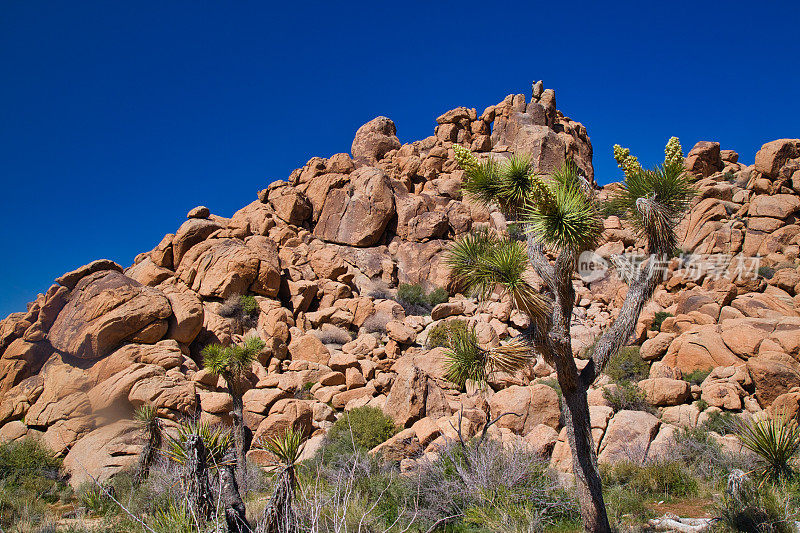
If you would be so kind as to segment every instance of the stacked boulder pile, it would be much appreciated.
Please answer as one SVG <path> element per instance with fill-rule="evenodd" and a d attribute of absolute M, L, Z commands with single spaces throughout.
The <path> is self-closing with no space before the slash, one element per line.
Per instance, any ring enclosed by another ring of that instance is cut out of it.
<path fill-rule="evenodd" d="M 499 295 L 483 305 L 460 293 L 420 315 L 397 301 L 399 284 L 421 285 L 425 291 L 448 287 L 449 274 L 442 257 L 452 240 L 478 227 L 507 232 L 504 216 L 471 203 L 460 191 L 463 174 L 455 161 L 454 142 L 496 158 L 526 153 L 540 172 L 552 172 L 570 158 L 593 183 L 592 148 L 585 127 L 556 111 L 555 94 L 538 83 L 531 98 L 513 94 L 478 115 L 475 109 L 456 108 L 438 117 L 433 137 L 401 145 L 391 120 L 380 116 L 358 129 L 350 153 L 312 159 L 283 181 L 275 181 L 229 218 L 213 215 L 203 206 L 189 212 L 186 222 L 126 268 L 108 260 L 95 261 L 62 276 L 24 312 L 12 313 L 0 325 L 0 441 L 36 437 L 64 458 L 75 486 L 91 476 L 102 481 L 134 463 L 144 441 L 140 428 L 129 419 L 134 408 L 151 404 L 167 426 L 194 417 L 212 423 L 230 424 L 231 401 L 225 381 L 202 368 L 201 350 L 210 343 L 232 344 L 256 334 L 266 343 L 247 376 L 243 418 L 256 442 L 295 426 L 310 439 L 305 452 L 310 455 L 341 412 L 366 405 L 383 409 L 402 430 L 376 450 L 409 469 L 460 432 L 471 436 L 498 413 L 517 412 L 491 426 L 492 437 L 533 447 L 563 472 L 570 469 L 553 370 L 542 359 L 516 374 L 494 373 L 485 390 L 464 392 L 445 379 L 446 349 L 432 346 L 429 337 L 441 323 L 459 319 L 474 325 L 480 344 L 496 347 L 528 327 L 528 320 Z M 623 410 L 615 413 L 602 391 L 614 385 L 601 376 L 590 395 L 593 427 L 601 461 L 612 461 L 632 453 L 657 454 L 678 426 L 698 424 L 713 409 L 749 414 L 779 405 L 797 412 L 800 402 L 800 226 L 800 140 L 781 140 L 765 144 L 750 167 L 739 163 L 737 154 L 714 143 L 698 143 L 686 158 L 687 170 L 697 175 L 700 195 L 681 229 L 685 252 L 761 258 L 755 277 L 735 271 L 735 260 L 721 279 L 693 275 L 685 261 L 673 260 L 662 286 L 643 313 L 634 339 L 651 372 L 639 385 L 659 414 Z M 627 285 L 612 271 L 591 283 L 575 278 L 574 352 L 578 359 L 619 310 Z M 612 215 L 605 220 L 604 243 L 597 253 L 606 257 L 643 250 L 634 230 Z M 711 371 L 700 386 L 682 380 L 692 370 Z M 258 304 L 245 315 L 236 305 L 244 295 Z M 657 312 L 672 314 L 654 329 Z M 250 451 L 251 460 L 260 461 L 259 450 Z M 700 413 L 700 398 L 710 407 Z"/>

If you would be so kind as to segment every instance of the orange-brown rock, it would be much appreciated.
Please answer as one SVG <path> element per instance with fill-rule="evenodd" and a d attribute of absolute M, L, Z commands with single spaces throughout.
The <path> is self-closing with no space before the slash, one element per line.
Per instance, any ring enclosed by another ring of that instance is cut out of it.
<path fill-rule="evenodd" d="M 167 332 L 167 319 L 172 313 L 169 301 L 160 291 L 144 286 L 114 270 L 104 270 L 83 277 L 72 291 L 66 304 L 59 314 L 48 334 L 49 341 L 57 350 L 82 359 L 96 359 L 106 355 L 124 341 L 143 335 L 145 340 L 156 342 Z"/>

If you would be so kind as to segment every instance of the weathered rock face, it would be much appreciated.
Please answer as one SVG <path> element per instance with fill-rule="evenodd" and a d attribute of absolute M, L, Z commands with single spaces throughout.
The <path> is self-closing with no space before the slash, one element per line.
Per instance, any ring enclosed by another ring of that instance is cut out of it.
<path fill-rule="evenodd" d="M 378 242 L 391 218 L 395 214 L 394 199 L 390 181 L 383 171 L 374 167 L 362 167 L 353 173 L 347 186 L 329 191 L 327 198 L 314 231 L 315 236 L 325 241 L 354 246 L 370 246 Z"/>
<path fill-rule="evenodd" d="M 351 149 L 353 158 L 358 165 L 373 165 L 381 159 L 391 150 L 399 149 L 401 145 L 396 135 L 396 127 L 392 120 L 386 117 L 380 116 L 361 126 L 357 131 Z"/>
<path fill-rule="evenodd" d="M 96 359 L 106 355 L 124 341 L 139 340 L 146 342 L 157 342 L 167 331 L 171 307 L 168 299 L 159 291 L 143 286 L 115 270 L 107 270 L 93 273 L 81 279 L 72 291 L 66 304 L 57 317 L 48 334 L 48 339 L 55 349 L 82 359 Z"/>
<path fill-rule="evenodd" d="M 464 174 L 455 160 L 454 143 L 471 148 L 476 157 L 503 160 L 513 152 L 529 155 L 538 171 L 551 172 L 569 158 L 592 180 L 592 149 L 585 127 L 556 111 L 554 93 L 537 82 L 531 99 L 513 94 L 482 112 L 462 106 L 439 115 L 433 136 L 401 146 L 391 120 L 380 117 L 359 129 L 350 154 L 313 158 L 282 181 L 273 182 L 228 220 L 200 206 L 188 212 L 188 220 L 125 270 L 112 261 L 98 260 L 65 275 L 24 310 L 0 321 L 0 441 L 37 437 L 62 456 L 75 484 L 85 479 L 84 469 L 102 480 L 133 463 L 142 443 L 138 431 L 124 420 L 140 405 L 152 405 L 168 426 L 196 415 L 202 422 L 231 424 L 229 383 L 202 367 L 201 351 L 208 343 L 239 344 L 253 334 L 266 342 L 241 381 L 245 423 L 257 439 L 275 436 L 294 426 L 310 438 L 306 453 L 312 453 L 341 412 L 364 406 L 380 408 L 403 430 L 373 451 L 410 469 L 420 457 L 432 457 L 450 441 L 478 434 L 487 422 L 505 413 L 486 434 L 508 446 L 527 446 L 562 471 L 571 471 L 572 458 L 560 410 L 554 370 L 543 359 L 516 373 L 493 372 L 482 391 L 469 381 L 464 392 L 447 381 L 448 351 L 442 344 L 441 327 L 456 319 L 474 327 L 481 347 L 500 346 L 530 327 L 530 319 L 515 309 L 507 295 L 493 294 L 485 305 L 458 293 L 423 316 L 396 296 L 399 283 L 421 284 L 426 291 L 451 287 L 444 253 L 455 238 L 475 228 L 506 232 L 509 223 L 497 209 L 478 206 L 460 192 Z M 763 409 L 800 411 L 800 179 L 800 140 L 781 140 L 765 144 L 751 167 L 738 162 L 738 154 L 709 142 L 698 143 L 686 158 L 686 168 L 695 174 L 698 197 L 677 229 L 685 251 L 731 259 L 717 273 L 695 273 L 689 261 L 676 258 L 642 314 L 632 338 L 649 368 L 648 379 L 637 382 L 644 397 L 661 415 L 613 409 L 605 394 L 619 387 L 603 375 L 588 391 L 591 431 L 601 462 L 662 457 L 679 427 L 695 427 L 717 409 L 746 415 Z M 577 358 L 613 321 L 629 289 L 616 272 L 588 284 L 576 277 L 572 349 Z M 605 219 L 600 256 L 645 252 L 636 230 L 614 215 Z M 761 262 L 746 272 L 747 261 L 758 253 Z M 612 184 L 597 192 L 603 199 L 619 185 Z M 263 453 L 251 451 L 250 458 L 263 461 Z"/>

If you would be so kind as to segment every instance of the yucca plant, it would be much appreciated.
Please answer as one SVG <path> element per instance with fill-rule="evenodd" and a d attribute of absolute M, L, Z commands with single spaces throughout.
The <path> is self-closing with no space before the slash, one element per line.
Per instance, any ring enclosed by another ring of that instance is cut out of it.
<path fill-rule="evenodd" d="M 157 411 L 152 405 L 144 404 L 137 409 L 134 414 L 134 418 L 146 433 L 146 443 L 139 455 L 139 459 L 134 479 L 137 484 L 144 480 L 148 477 L 150 468 L 161 446 L 163 439 L 163 432 L 160 420 L 157 415 Z"/>
<path fill-rule="evenodd" d="M 516 308 L 530 317 L 531 325 L 515 342 L 500 348 L 507 369 L 522 366 L 537 353 L 556 369 L 563 396 L 562 405 L 573 456 L 573 467 L 584 527 L 589 532 L 610 532 L 591 429 L 586 391 L 612 357 L 633 333 L 640 314 L 662 277 L 658 269 L 670 256 L 676 241 L 675 226 L 687 209 L 694 192 L 680 164 L 680 147 L 676 138 L 670 141 L 664 166 L 646 172 L 622 148 L 615 151 L 625 170 L 625 181 L 613 200 L 614 207 L 637 227 L 646 240 L 650 256 L 644 266 L 630 276 L 628 294 L 617 318 L 600 337 L 591 352 L 588 364 L 579 372 L 572 356 L 570 329 L 575 296 L 572 281 L 579 255 L 599 243 L 603 227 L 601 209 L 593 187 L 570 161 L 551 175 L 538 175 L 523 157 L 516 157 L 504 164 L 480 160 L 465 148 L 455 145 L 456 160 L 465 172 L 463 190 L 471 199 L 488 206 L 497 206 L 528 235 L 525 244 L 484 231 L 467 235 L 458 240 L 447 253 L 446 263 L 451 269 L 453 288 L 485 298 L 498 289 L 508 295 Z M 485 377 L 492 351 L 481 351 L 471 336 L 459 340 L 460 352 L 450 357 L 449 374 L 454 381 Z M 543 293 L 535 289 L 529 277 L 531 269 L 544 283 Z"/>
<path fill-rule="evenodd" d="M 243 418 L 243 402 L 242 398 L 245 391 L 243 384 L 244 376 L 250 369 L 258 354 L 264 348 L 265 344 L 258 336 L 251 336 L 246 338 L 242 345 L 223 346 L 219 344 L 212 344 L 205 347 L 202 351 L 204 367 L 215 375 L 221 376 L 226 380 L 228 391 L 232 400 L 232 417 L 233 421 L 236 458 L 237 463 L 236 469 L 239 486 L 245 487 L 245 479 L 247 443 Z"/>
<path fill-rule="evenodd" d="M 283 435 L 270 438 L 263 442 L 263 447 L 273 455 L 276 472 L 277 480 L 274 492 L 264 512 L 265 533 L 293 533 L 298 530 L 298 524 L 293 505 L 297 480 L 295 468 L 300 456 L 303 442 L 303 433 L 290 427 Z"/>
<path fill-rule="evenodd" d="M 191 421 L 180 424 L 177 429 L 177 438 L 167 433 L 167 444 L 164 454 L 172 460 L 180 464 L 185 464 L 187 460 L 186 449 L 186 443 L 190 436 L 195 435 L 199 436 L 203 443 L 206 455 L 205 462 L 212 471 L 225 462 L 225 455 L 231 444 L 232 438 L 230 431 L 222 426 L 211 426 L 208 422 Z"/>
<path fill-rule="evenodd" d="M 789 479 L 794 475 L 794 462 L 800 446 L 800 428 L 795 420 L 784 413 L 772 413 L 756 420 L 740 421 L 736 430 L 737 435 L 744 446 L 756 454 L 761 464 L 761 469 L 759 473 L 762 479 L 774 481 Z"/>
<path fill-rule="evenodd" d="M 484 349 L 479 345 L 474 326 L 466 328 L 455 328 L 449 331 L 449 340 L 445 361 L 446 371 L 445 378 L 463 389 L 467 381 L 471 380 L 480 386 L 484 386 L 491 373 L 498 371 L 514 372 L 524 367 L 529 363 L 533 353 L 529 345 L 522 339 L 515 339 L 505 345 L 492 349 Z"/>

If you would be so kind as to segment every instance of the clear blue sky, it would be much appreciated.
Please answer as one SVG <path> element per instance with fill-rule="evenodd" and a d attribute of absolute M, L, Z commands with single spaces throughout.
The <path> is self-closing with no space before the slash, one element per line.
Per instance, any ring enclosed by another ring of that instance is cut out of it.
<path fill-rule="evenodd" d="M 125 266 L 177 228 L 190 208 L 201 204 L 226 217 L 254 199 L 257 191 L 313 157 L 348 151 L 357 126 L 380 114 L 393 118 L 403 143 L 431 135 L 437 115 L 460 104 L 482 110 L 510 93 L 528 93 L 535 78 L 556 90 L 558 108 L 586 125 L 594 146 L 597 177 L 602 184 L 619 178 L 610 150 L 614 142 L 629 146 L 645 165 L 660 161 L 667 137 L 678 134 L 687 150 L 698 140 L 718 140 L 751 163 L 756 150 L 769 139 L 800 136 L 798 2 L 520 2 L 515 8 L 501 2 L 226 2 L 184 1 L 138 2 L 4 0 L 0 5 L 0 170 L 3 188 L 0 198 L 0 316 L 21 309 L 60 274 L 99 257 L 112 258 Z"/>

